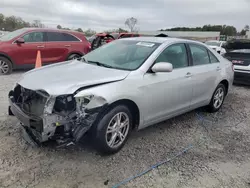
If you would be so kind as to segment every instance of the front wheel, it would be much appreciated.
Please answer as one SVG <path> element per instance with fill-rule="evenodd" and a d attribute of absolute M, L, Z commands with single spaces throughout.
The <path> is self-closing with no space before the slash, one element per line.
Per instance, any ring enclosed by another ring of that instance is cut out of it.
<path fill-rule="evenodd" d="M 215 90 L 215 91 L 212 97 L 209 106 L 208 104 L 208 108 L 209 112 L 217 112 L 221 107 L 224 101 L 226 94 L 226 90 L 224 85 L 223 84 L 219 84 Z"/>
<path fill-rule="evenodd" d="M 11 74 L 12 70 L 13 69 L 12 64 L 7 58 L 3 57 L 0 56 L 0 74 L 7 75 L 7 74 Z"/>
<path fill-rule="evenodd" d="M 99 121 L 94 131 L 96 136 L 94 138 L 94 142 L 97 149 L 100 153 L 107 154 L 112 154 L 118 152 L 124 145 L 127 140 L 128 137 L 132 126 L 132 116 L 129 109 L 126 106 L 122 105 L 118 105 L 106 113 Z"/>
<path fill-rule="evenodd" d="M 81 57 L 81 55 L 77 54 L 71 54 L 67 59 L 67 60 L 71 60 L 78 59 L 78 61 Z"/>

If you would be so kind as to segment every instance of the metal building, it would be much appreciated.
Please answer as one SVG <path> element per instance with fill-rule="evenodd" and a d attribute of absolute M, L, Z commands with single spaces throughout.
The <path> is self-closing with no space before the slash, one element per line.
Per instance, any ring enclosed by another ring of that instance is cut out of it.
<path fill-rule="evenodd" d="M 162 35 L 166 35 L 170 37 L 184 38 L 189 39 L 203 41 L 203 42 L 209 40 L 219 40 L 220 38 L 220 32 L 205 32 L 187 31 L 139 31 L 139 33 L 143 36 L 151 36 Z"/>

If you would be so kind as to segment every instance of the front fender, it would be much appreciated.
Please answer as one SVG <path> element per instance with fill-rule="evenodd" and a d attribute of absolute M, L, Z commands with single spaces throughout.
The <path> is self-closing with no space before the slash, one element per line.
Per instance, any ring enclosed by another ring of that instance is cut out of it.
<path fill-rule="evenodd" d="M 139 109 L 143 109 L 143 102 L 142 97 L 139 90 L 137 88 L 135 84 L 130 83 L 124 83 L 124 81 L 119 81 L 117 82 L 111 83 L 103 85 L 97 86 L 82 90 L 75 95 L 76 100 L 85 96 L 93 95 L 94 97 L 98 99 L 102 99 L 102 103 L 105 104 L 109 105 L 117 101 L 126 99 L 132 101 L 137 105 Z M 141 111 L 140 112 L 140 121 L 139 125 L 143 123 L 143 115 Z"/>

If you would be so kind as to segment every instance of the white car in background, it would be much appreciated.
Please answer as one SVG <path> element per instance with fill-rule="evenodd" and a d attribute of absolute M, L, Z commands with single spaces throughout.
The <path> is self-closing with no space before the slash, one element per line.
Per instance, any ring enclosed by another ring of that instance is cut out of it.
<path fill-rule="evenodd" d="M 226 51 L 223 47 L 223 44 L 226 42 L 224 41 L 210 40 L 211 41 L 206 41 L 205 44 L 206 44 L 220 54 L 222 54 L 226 53 Z"/>

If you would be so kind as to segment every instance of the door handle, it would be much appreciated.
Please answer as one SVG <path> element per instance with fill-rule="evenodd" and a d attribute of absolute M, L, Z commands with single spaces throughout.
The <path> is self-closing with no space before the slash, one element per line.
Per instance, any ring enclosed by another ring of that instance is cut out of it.
<path fill-rule="evenodd" d="M 216 70 L 219 71 L 222 69 L 219 67 L 217 67 Z"/>
<path fill-rule="evenodd" d="M 71 47 L 71 45 L 63 45 L 66 47 Z"/>
<path fill-rule="evenodd" d="M 37 46 L 37 48 L 44 48 L 46 46 L 43 45 L 39 45 L 41 46 Z"/>
<path fill-rule="evenodd" d="M 185 76 L 187 78 L 192 77 L 192 75 L 189 71 Z"/>

